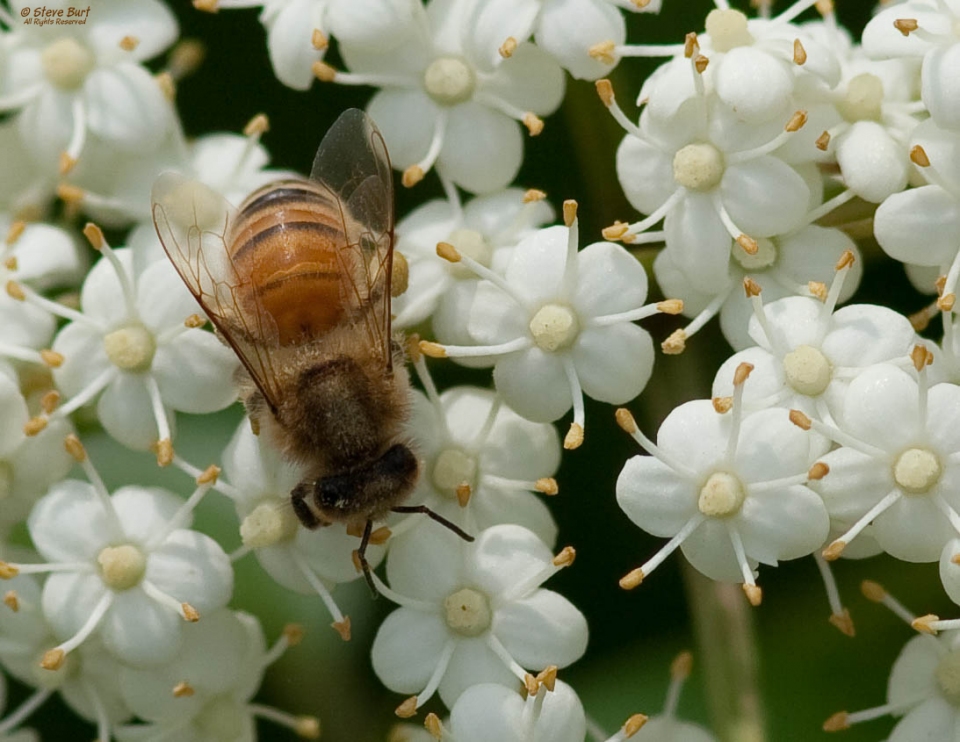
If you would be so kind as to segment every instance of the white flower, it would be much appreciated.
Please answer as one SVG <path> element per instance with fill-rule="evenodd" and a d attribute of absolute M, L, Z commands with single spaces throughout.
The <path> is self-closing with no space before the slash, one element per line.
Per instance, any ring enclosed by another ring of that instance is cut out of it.
<path fill-rule="evenodd" d="M 846 252 L 854 255 L 852 265 L 848 266 L 837 301 L 841 303 L 851 297 L 860 283 L 864 271 L 856 244 L 841 231 L 810 224 L 792 233 L 757 240 L 757 252 L 751 255 L 732 242 L 731 257 L 726 277 L 718 276 L 709 292 L 697 288 L 675 264 L 670 250 L 661 250 L 653 262 L 654 273 L 658 284 L 666 294 L 683 300 L 685 316 L 692 317 L 693 321 L 681 331 L 683 340 L 689 337 L 718 311 L 723 335 L 733 348 L 739 350 L 754 345 L 748 330 L 753 310 L 752 302 L 743 290 L 744 279 L 748 277 L 761 289 L 767 302 L 793 295 L 809 296 L 811 282 L 829 284 Z"/>
<path fill-rule="evenodd" d="M 556 543 L 557 527 L 548 508 L 533 491 L 556 495 L 557 486 L 553 476 L 560 464 L 560 443 L 554 426 L 525 420 L 503 404 L 501 399 L 490 391 L 469 387 L 454 387 L 437 396 L 431 385 L 427 386 L 429 397 L 415 392 L 410 424 L 423 465 L 423 472 L 411 501 L 424 504 L 471 533 L 502 523 L 515 523 L 531 530 L 551 547 Z"/>
<path fill-rule="evenodd" d="M 333 626 L 345 640 L 350 638 L 350 619 L 342 614 L 330 592 L 336 584 L 352 581 L 360 577 L 352 557 L 359 544 L 358 535 L 348 533 L 344 524 L 335 524 L 312 531 L 302 527 L 290 504 L 290 492 L 304 477 L 303 469 L 283 460 L 278 452 L 253 433 L 248 420 L 244 418 L 223 454 L 223 464 L 226 482 L 219 482 L 215 487 L 232 498 L 241 522 L 240 533 L 245 547 L 252 549 L 264 570 L 278 583 L 296 592 L 319 595 L 333 618 Z M 379 543 L 372 543 L 365 553 L 371 568 L 376 568 L 386 552 Z"/>
<path fill-rule="evenodd" d="M 257 619 L 248 613 L 219 610 L 185 629 L 182 647 L 172 660 L 160 667 L 148 669 L 123 668 L 120 679 L 124 698 L 136 715 L 150 723 L 143 725 L 131 725 L 117 730 L 120 742 L 135 742 L 158 739 L 175 739 L 179 742 L 256 742 L 256 717 L 266 718 L 294 729 L 301 738 L 314 739 L 319 738 L 319 721 L 314 717 L 295 717 L 275 709 L 250 703 L 260 686 L 265 670 L 290 646 L 298 642 L 303 630 L 290 626 L 273 648 L 267 649 L 262 629 Z"/>
<path fill-rule="evenodd" d="M 924 367 L 930 360 L 929 352 L 918 346 L 913 356 L 919 379 L 893 365 L 879 364 L 863 371 L 851 382 L 845 400 L 843 417 L 838 429 L 813 421 L 813 429 L 841 443 L 841 447 L 823 456 L 822 463 L 829 467 L 829 474 L 812 485 L 823 498 L 834 524 L 847 530 L 823 552 L 828 559 L 837 557 L 867 524 L 872 523 L 877 544 L 896 558 L 913 562 L 937 561 L 946 543 L 959 534 L 960 491 L 955 484 L 960 473 L 960 442 L 956 435 L 960 404 L 960 387 L 946 382 L 929 388 Z"/>
<path fill-rule="evenodd" d="M 238 204 L 251 192 L 272 181 L 298 175 L 288 170 L 267 169 L 269 154 L 259 141 L 268 124 L 266 117 L 258 114 L 245 126 L 244 136 L 228 133 L 208 134 L 188 142 L 179 125 L 175 126 L 153 151 L 132 153 L 118 152 L 93 136 L 88 146 L 91 156 L 82 160 L 70 175 L 70 186 L 60 188 L 60 195 L 70 202 L 82 206 L 85 212 L 107 225 L 116 226 L 125 225 L 132 221 L 149 221 L 151 217 L 151 193 L 154 182 L 162 172 L 172 170 L 199 181 L 219 192 L 231 203 Z"/>
<path fill-rule="evenodd" d="M 329 27 L 327 17 L 334 0 L 265 0 L 261 2 L 246 0 L 202 0 L 194 4 L 201 10 L 217 11 L 225 9 L 262 6 L 260 20 L 267 31 L 267 48 L 274 73 L 283 84 L 298 90 L 307 90 L 315 78 L 311 65 L 322 59 L 330 41 L 326 34 Z"/>
<path fill-rule="evenodd" d="M 960 228 L 960 133 L 939 128 L 932 120 L 917 126 L 913 134 L 911 156 L 928 184 L 891 195 L 878 208 L 875 214 L 874 228 L 876 239 L 885 252 L 896 260 L 922 266 L 936 266 L 947 278 L 942 290 L 941 309 L 950 309 L 960 275 L 960 245 L 954 236 Z"/>
<path fill-rule="evenodd" d="M 537 693 L 528 694 L 525 699 L 516 689 L 490 683 L 477 683 L 461 694 L 451 710 L 449 730 L 444 729 L 445 739 L 449 736 L 452 742 L 583 742 L 586 731 L 586 719 L 582 704 L 572 688 L 561 680 L 548 680 L 549 684 L 538 683 Z"/>
<path fill-rule="evenodd" d="M 960 87 L 957 80 L 956 71 L 960 55 L 960 11 L 954 3 L 935 0 L 912 0 L 883 9 L 873 17 L 864 30 L 862 40 L 865 51 L 874 57 L 890 57 L 901 56 L 922 57 L 921 86 L 922 99 L 933 120 L 941 127 L 960 130 Z"/>
<path fill-rule="evenodd" d="M 492 60 L 504 45 L 526 40 L 533 36 L 538 46 L 553 55 L 574 77 L 582 79 L 595 79 L 609 72 L 616 60 L 591 50 L 598 46 L 603 49 L 623 45 L 626 39 L 626 25 L 620 9 L 658 13 L 661 3 L 657 0 L 645 4 L 628 0 L 488 0 L 476 4 L 475 18 L 475 45 L 478 50 L 485 50 Z"/>
<path fill-rule="evenodd" d="M 727 286 L 731 249 L 741 249 L 750 256 L 759 255 L 758 239 L 792 232 L 811 221 L 808 215 L 814 195 L 803 175 L 773 152 L 803 126 L 804 116 L 799 111 L 792 118 L 747 126 L 737 119 L 736 112 L 714 95 L 694 94 L 669 116 L 658 115 L 651 106 L 643 110 L 638 127 L 625 118 L 608 87 L 601 97 L 627 132 L 617 152 L 617 176 L 630 203 L 648 217 L 631 225 L 617 224 L 603 231 L 606 237 L 632 243 L 652 226 L 663 220 L 663 233 L 641 236 L 643 241 L 664 239 L 673 263 L 697 290 L 712 296 Z M 692 66 L 689 75 L 700 76 Z"/>
<path fill-rule="evenodd" d="M 472 14 L 474 0 L 431 0 L 426 7 L 412 2 L 413 21 L 388 30 L 388 37 L 380 45 L 354 44 L 341 37 L 340 51 L 351 72 L 339 72 L 319 61 L 314 70 L 322 80 L 382 87 L 366 108 L 383 132 L 394 166 L 405 171 L 404 182 L 411 186 L 436 165 L 440 176 L 474 193 L 490 192 L 504 187 L 513 180 L 522 161 L 523 142 L 518 121 L 522 121 L 534 135 L 544 126 L 538 115 L 549 115 L 560 105 L 565 87 L 562 70 L 549 54 L 528 43 L 522 43 L 506 58 L 492 55 L 492 50 L 478 50 L 474 44 Z"/>
<path fill-rule="evenodd" d="M 6 108 L 23 106 L 17 121 L 24 140 L 34 157 L 48 167 L 66 153 L 66 170 L 79 159 L 88 131 L 108 141 L 112 146 L 126 151 L 149 150 L 157 145 L 173 121 L 173 109 L 149 71 L 141 64 L 166 49 L 178 36 L 176 17 L 165 5 L 155 0 L 107 0 L 96 4 L 83 25 L 59 26 L 24 25 L 19 21 L 22 8 L 30 12 L 37 6 L 17 0 L 11 3 L 13 15 L 17 18 L 15 30 L 5 35 L 6 73 L 0 83 L 0 95 Z M 67 9 L 74 7 L 64 0 L 58 0 L 45 7 Z"/>
<path fill-rule="evenodd" d="M 785 410 L 769 409 L 742 416 L 742 390 L 750 364 L 741 365 L 731 408 L 704 400 L 688 402 L 674 409 L 661 424 L 655 444 L 644 437 L 627 411 L 618 413 L 618 421 L 651 456 L 635 456 L 625 464 L 617 483 L 617 502 L 635 524 L 653 535 L 672 538 L 669 543 L 643 565 L 620 580 L 622 588 L 633 589 L 679 545 L 692 565 L 711 579 L 742 582 L 747 595 L 755 605 L 762 597 L 753 577 L 757 562 L 776 566 L 778 561 L 806 556 L 823 544 L 830 524 L 821 498 L 806 486 L 808 471 L 825 446 L 791 424 Z"/>
<path fill-rule="evenodd" d="M 587 642 L 587 624 L 581 613 L 561 595 L 538 586 L 573 559 L 573 552 L 568 548 L 555 558 L 535 534 L 517 525 L 497 525 L 478 534 L 475 543 L 466 542 L 436 524 L 426 523 L 392 541 L 387 568 L 390 589 L 380 585 L 381 592 L 402 606 L 388 616 L 379 629 L 372 648 L 373 669 L 388 688 L 401 693 L 417 693 L 402 704 L 397 713 L 408 717 L 437 691 L 449 707 L 467 687 L 480 682 L 496 682 L 516 688 L 528 669 L 566 666 L 582 656 Z"/>
<path fill-rule="evenodd" d="M 28 407 L 15 382 L 0 373 L 0 505 L 0 538 L 14 525 L 25 519 L 34 503 L 54 483 L 65 477 L 74 463 L 62 445 L 63 439 L 71 431 L 67 421 L 56 421 L 34 437 L 27 437 L 23 431 L 29 419 Z"/>
<path fill-rule="evenodd" d="M 58 693 L 66 704 L 80 716 L 96 725 L 99 739 L 107 740 L 114 725 L 130 718 L 131 712 L 121 697 L 119 677 L 120 665 L 106 650 L 98 638 L 92 637 L 64 659 L 64 663 L 57 672 L 42 666 L 45 651 L 57 640 L 42 612 L 41 585 L 33 574 L 15 576 L 4 583 L 4 607 L 0 609 L 0 662 L 11 675 L 36 690 L 23 705 L 24 709 L 44 704 L 52 693 Z M 0 735 L 4 742 L 14 741 Z"/>
<path fill-rule="evenodd" d="M 566 226 L 544 228 L 522 240 L 514 250 L 502 278 L 452 248 L 444 254 L 447 259 L 464 264 L 485 279 L 477 287 L 466 328 L 477 345 L 447 346 L 421 342 L 425 354 L 454 357 L 487 357 L 495 362 L 494 379 L 498 391 L 511 408 L 532 421 L 554 421 L 574 407 L 574 421 L 565 441 L 566 448 L 576 448 L 582 441 L 584 421 L 583 395 L 614 404 L 625 403 L 638 395 L 652 374 L 653 348 L 649 334 L 632 322 L 662 311 L 675 312 L 681 308 L 677 301 L 645 306 L 648 280 L 641 264 L 619 245 L 599 241 L 579 251 L 574 201 L 564 206 Z"/>
<path fill-rule="evenodd" d="M 510 188 L 503 191 L 474 198 L 461 208 L 458 200 L 433 200 L 417 208 L 397 224 L 396 250 L 403 254 L 409 266 L 409 284 L 405 293 L 393 300 L 394 328 L 412 327 L 433 315 L 433 327 L 441 341 L 455 342 L 450 337 L 450 328 L 458 323 L 456 308 L 464 301 L 462 295 L 475 287 L 476 276 L 469 270 L 440 258 L 435 249 L 439 242 L 449 243 L 484 266 L 498 272 L 505 266 L 515 245 L 534 230 L 552 221 L 554 216 L 552 207 L 536 193 Z"/>
<path fill-rule="evenodd" d="M 53 415 L 63 416 L 98 398 L 97 415 L 107 432 L 126 446 L 137 449 L 156 448 L 159 458 L 168 464 L 171 456 L 173 410 L 204 414 L 224 408 L 236 399 L 236 389 L 230 381 L 238 363 L 237 356 L 211 333 L 202 330 L 203 319 L 195 313 L 200 309 L 171 264 L 165 260 L 152 263 L 137 274 L 134 270 L 134 259 L 130 249 L 113 250 L 102 242 L 103 257 L 89 273 L 83 285 L 80 301 L 82 312 L 68 311 L 49 302 L 45 304 L 72 321 L 58 333 L 52 348 L 65 358 L 53 375 L 58 388 L 69 398 Z"/>
<path fill-rule="evenodd" d="M 885 307 L 865 304 L 853 304 L 834 311 L 835 301 L 848 263 L 838 274 L 826 301 L 805 297 L 787 297 L 765 305 L 753 294 L 755 313 L 749 324 L 750 336 L 758 345 L 734 354 L 718 370 L 713 385 L 713 397 L 732 395 L 734 377 L 740 364 L 747 361 L 754 367 L 749 385 L 744 388 L 744 401 L 749 410 L 773 406 L 798 409 L 824 422 L 842 419 L 845 394 L 850 383 L 863 369 L 880 362 L 909 363 L 908 354 L 919 340 L 909 321 L 901 315 Z"/>
<path fill-rule="evenodd" d="M 110 653 L 125 663 L 140 666 L 166 663 L 179 649 L 184 624 L 225 605 L 232 593 L 233 574 L 229 559 L 216 542 L 199 532 L 188 530 L 194 506 L 212 484 L 209 477 L 186 502 L 164 489 L 127 486 L 110 495 L 74 438 L 75 457 L 81 458 L 92 484 L 69 479 L 58 484 L 35 506 L 28 521 L 31 538 L 46 563 L 12 566 L 14 573 L 51 572 L 43 586 L 42 613 L 61 642 L 44 654 L 43 667 L 57 671 L 69 654 L 96 633 Z"/>

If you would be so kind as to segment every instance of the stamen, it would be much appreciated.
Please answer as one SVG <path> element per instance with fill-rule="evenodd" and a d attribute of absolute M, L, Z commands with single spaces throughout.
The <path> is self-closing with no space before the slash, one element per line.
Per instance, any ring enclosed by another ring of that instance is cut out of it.
<path fill-rule="evenodd" d="M 19 707 L 0 722 L 0 739 L 10 732 L 22 723 L 48 699 L 54 690 L 41 687 L 28 697 Z"/>
<path fill-rule="evenodd" d="M 168 538 L 173 531 L 183 528 L 189 519 L 193 511 L 213 485 L 212 481 L 199 485 L 185 502 L 179 508 L 167 523 L 165 527 L 150 539 L 144 548 L 148 551 L 154 550 Z"/>
<path fill-rule="evenodd" d="M 533 346 L 533 340 L 528 336 L 523 336 L 498 345 L 486 346 L 462 346 L 442 345 L 421 340 L 420 349 L 424 354 L 433 357 L 480 357 L 502 355 L 526 349 Z"/>
<path fill-rule="evenodd" d="M 278 709 L 260 704 L 248 704 L 246 709 L 255 716 L 268 720 L 292 730 L 302 739 L 320 739 L 320 722 L 316 717 L 305 715 L 298 716 Z"/>
<path fill-rule="evenodd" d="M 457 250 L 455 246 L 447 242 L 439 242 L 436 247 L 437 255 L 450 263 L 461 263 L 478 277 L 489 281 L 510 296 L 519 306 L 528 310 L 532 309 L 525 298 L 518 293 L 503 277 L 465 253 Z"/>
<path fill-rule="evenodd" d="M 818 207 L 808 212 L 804 218 L 804 224 L 811 224 L 817 221 L 857 196 L 849 188 L 826 201 Z"/>
<path fill-rule="evenodd" d="M 877 517 L 894 504 L 902 495 L 899 489 L 894 489 L 885 496 L 841 536 L 836 539 L 822 551 L 822 555 L 828 561 L 833 561 L 839 558 L 847 544 L 852 540 Z"/>
<path fill-rule="evenodd" d="M 83 325 L 103 331 L 100 324 L 81 312 L 54 301 L 47 299 L 23 284 L 15 284 L 22 295 L 22 299 L 56 316 L 72 322 L 78 322 Z M 10 288 L 8 283 L 8 294 Z"/>
<path fill-rule="evenodd" d="M 813 553 L 814 558 L 823 582 L 831 610 L 830 623 L 847 636 L 851 637 L 855 636 L 855 628 L 849 612 L 842 604 L 837 584 L 830 565 L 818 552 Z"/>
<path fill-rule="evenodd" d="M 438 113 L 435 123 L 432 137 L 428 150 L 423 159 L 411 166 L 404 172 L 402 180 L 404 186 L 410 188 L 421 180 L 424 174 L 433 168 L 442 148 L 446 132 L 448 117 L 447 110 L 441 109 Z"/>
<path fill-rule="evenodd" d="M 523 681 L 527 673 L 513 658 L 496 636 L 492 632 L 488 632 L 485 637 L 485 642 L 489 648 L 493 651 L 509 670 L 519 679 Z"/>
<path fill-rule="evenodd" d="M 725 154 L 724 158 L 728 166 L 745 162 L 770 153 L 786 143 L 806 122 L 806 111 L 797 111 L 786 125 L 784 130 L 764 144 L 754 148 Z"/>
<path fill-rule="evenodd" d="M 64 175 L 71 170 L 79 159 L 86 141 L 87 124 L 85 107 L 82 96 L 75 96 L 72 106 L 73 130 L 65 152 L 63 153 L 66 157 L 61 160 L 60 174 Z"/>
<path fill-rule="evenodd" d="M 570 390 L 573 408 L 574 418 L 571 428 L 564 441 L 564 448 L 568 450 L 576 449 L 582 444 L 585 421 L 584 399 L 581 386 L 573 360 L 569 355 L 564 355 L 562 361 Z"/>
<path fill-rule="evenodd" d="M 140 586 L 145 594 L 160 605 L 171 610 L 179 615 L 185 620 L 189 622 L 195 622 L 199 619 L 199 615 L 194 608 L 187 603 L 181 602 L 163 592 L 162 590 L 147 579 L 141 579 Z"/>
<path fill-rule="evenodd" d="M 635 137 L 644 142 L 648 142 L 648 139 L 641 129 L 628 118 L 616 101 L 615 95 L 610 80 L 602 79 L 596 82 L 596 88 L 599 96 L 604 104 L 608 109 L 613 117 L 626 133 Z"/>
<path fill-rule="evenodd" d="M 412 598 L 398 594 L 390 588 L 377 576 L 375 572 L 371 572 L 371 576 L 377 591 L 385 597 L 398 605 L 410 608 L 420 612 L 436 614 L 438 610 L 437 606 L 433 603 Z"/>
<path fill-rule="evenodd" d="M 651 558 L 638 569 L 631 572 L 620 581 L 620 586 L 624 589 L 632 589 L 640 584 L 642 580 L 648 576 L 680 546 L 707 517 L 698 512 L 688 520 L 677 534 L 672 538 Z"/>
<path fill-rule="evenodd" d="M 328 589 L 314 572 L 305 559 L 296 549 L 290 549 L 289 553 L 300 572 L 315 591 L 320 597 L 334 621 L 333 626 L 344 625 L 345 618 Z M 349 632 L 344 639 L 349 641 Z"/>
<path fill-rule="evenodd" d="M 474 451 L 479 451 L 486 444 L 492 428 L 498 416 L 503 403 L 502 398 L 497 394 L 493 399 L 483 424 L 471 443 L 470 442 L 469 448 Z"/>
<path fill-rule="evenodd" d="M 147 374 L 143 380 L 150 397 L 154 416 L 158 431 L 158 440 L 157 457 L 159 466 L 165 466 L 173 461 L 173 451 L 170 447 L 171 433 L 167 415 L 156 379 L 152 374 Z"/>
<path fill-rule="evenodd" d="M 619 426 L 626 432 L 649 454 L 686 479 L 694 480 L 698 475 L 692 470 L 688 469 L 685 463 L 673 458 L 671 454 L 667 454 L 658 447 L 653 441 L 646 437 L 637 424 L 631 413 L 625 408 L 619 408 L 616 412 L 616 419 Z"/>
<path fill-rule="evenodd" d="M 111 606 L 114 598 L 114 593 L 108 589 L 97 603 L 87 620 L 75 635 L 61 644 L 45 653 L 41 662 L 41 667 L 50 670 L 58 670 L 62 665 L 65 656 L 82 644 L 96 629 Z"/>
<path fill-rule="evenodd" d="M 661 221 L 676 205 L 679 201 L 685 197 L 686 193 L 686 189 L 678 187 L 664 203 L 650 215 L 641 221 L 630 224 L 627 233 L 633 235 L 640 234 L 650 227 Z"/>
<path fill-rule="evenodd" d="M 450 638 L 443 647 L 436 666 L 425 688 L 415 698 L 414 703 L 407 705 L 405 701 L 396 711 L 397 715 L 406 718 L 413 715 L 417 709 L 428 701 L 436 691 L 446 671 L 453 653 L 458 643 L 456 639 Z M 405 713 L 400 713 L 402 708 Z M 413 712 L 406 716 L 409 711 Z"/>
<path fill-rule="evenodd" d="M 136 294 L 132 277 L 127 271 L 114 250 L 104 238 L 103 234 L 99 227 L 91 222 L 84 227 L 83 232 L 94 249 L 98 251 L 107 259 L 114 271 L 120 284 L 124 298 L 127 316 L 129 320 L 140 320 L 136 305 Z"/>

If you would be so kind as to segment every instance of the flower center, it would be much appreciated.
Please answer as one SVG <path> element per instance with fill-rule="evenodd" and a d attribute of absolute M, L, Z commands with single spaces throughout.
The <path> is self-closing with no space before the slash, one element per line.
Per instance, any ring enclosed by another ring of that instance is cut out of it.
<path fill-rule="evenodd" d="M 943 657 L 939 662 L 935 671 L 935 676 L 942 694 L 953 706 L 960 706 L 960 652 L 953 651 Z"/>
<path fill-rule="evenodd" d="M 92 51 L 73 38 L 65 36 L 50 44 L 44 49 L 41 55 L 41 62 L 44 73 L 52 85 L 63 90 L 74 90 L 82 86 L 89 72 L 94 68 L 96 60 Z"/>
<path fill-rule="evenodd" d="M 281 507 L 279 499 L 269 499 L 257 505 L 242 521 L 240 528 L 240 533 L 244 546 L 255 549 L 291 541 L 297 533 L 299 522 L 291 507 Z"/>
<path fill-rule="evenodd" d="M 118 546 L 103 548 L 97 557 L 103 581 L 110 588 L 116 591 L 124 591 L 137 585 L 143 577 L 146 567 L 146 558 L 140 549 L 130 544 L 126 544 Z"/>
<path fill-rule="evenodd" d="M 0 502 L 10 496 L 13 486 L 13 467 L 9 462 L 0 460 Z"/>
<path fill-rule="evenodd" d="M 743 485 L 735 475 L 724 472 L 713 472 L 700 491 L 698 502 L 698 508 L 702 514 L 712 517 L 723 518 L 736 514 L 740 510 L 746 495 Z"/>
<path fill-rule="evenodd" d="M 894 479 L 897 485 L 908 494 L 925 494 L 937 483 L 942 472 L 941 465 L 937 456 L 927 449 L 912 448 L 905 451 L 897 458 L 893 468 Z"/>
<path fill-rule="evenodd" d="M 832 367 L 829 361 L 819 349 L 806 345 L 801 345 L 784 356 L 783 365 L 787 383 L 797 392 L 809 396 L 816 396 L 824 392 L 830 383 L 832 376 Z"/>
<path fill-rule="evenodd" d="M 748 23 L 746 15 L 739 10 L 729 9 L 714 9 L 708 14 L 705 24 L 705 29 L 711 40 L 715 50 L 719 52 L 727 52 L 734 48 L 753 44 L 754 40 L 748 29 Z"/>
<path fill-rule="evenodd" d="M 458 486 L 466 482 L 473 489 L 477 475 L 478 464 L 476 459 L 460 449 L 450 448 L 442 451 L 437 458 L 433 470 L 433 485 L 445 496 L 454 497 Z"/>
<path fill-rule="evenodd" d="M 577 337 L 580 328 L 577 316 L 572 309 L 564 305 L 551 303 L 540 308 L 529 322 L 529 330 L 536 345 L 541 349 L 549 352 L 553 352 L 569 347 Z"/>
<path fill-rule="evenodd" d="M 766 269 L 774 265 L 778 257 L 778 252 L 775 243 L 771 240 L 767 238 L 760 238 L 756 240 L 758 249 L 756 253 L 751 255 L 744 250 L 735 245 L 730 252 L 745 271 L 758 272 Z"/>
<path fill-rule="evenodd" d="M 156 349 L 156 342 L 152 333 L 140 324 L 135 324 L 109 332 L 103 339 L 104 348 L 109 359 L 114 365 L 125 371 L 134 372 L 142 372 L 150 368 Z"/>
<path fill-rule="evenodd" d="M 442 105 L 451 106 L 465 102 L 472 97 L 476 83 L 474 71 L 461 57 L 440 57 L 432 62 L 425 71 L 423 80 L 425 90 L 434 101 Z"/>
<path fill-rule="evenodd" d="M 883 83 L 878 77 L 870 73 L 862 73 L 849 81 L 846 94 L 842 100 L 837 103 L 837 109 L 846 120 L 852 122 L 864 120 L 879 121 L 881 117 L 881 109 L 883 98 Z"/>
<path fill-rule="evenodd" d="M 480 232 L 470 229 L 457 229 L 449 235 L 447 241 L 455 247 L 461 253 L 466 255 L 486 267 L 490 267 L 492 261 L 493 249 Z M 461 262 L 448 264 L 452 274 L 456 278 L 461 280 L 475 277 L 474 273 Z"/>
<path fill-rule="evenodd" d="M 684 146 L 675 154 L 673 162 L 673 173 L 676 182 L 689 190 L 701 192 L 711 190 L 720 184 L 725 168 L 722 153 L 713 145 L 709 143 L 696 143 Z"/>
<path fill-rule="evenodd" d="M 230 742 L 244 737 L 243 722 L 244 714 L 233 699 L 227 696 L 219 696 L 208 702 L 194 719 L 194 726 L 204 739 L 215 740 L 219 742 Z"/>
<path fill-rule="evenodd" d="M 475 637 L 485 632 L 491 626 L 492 614 L 487 596 L 480 592 L 469 588 L 464 588 L 451 594 L 444 600 L 445 618 L 447 626 L 453 631 L 463 636 Z"/>

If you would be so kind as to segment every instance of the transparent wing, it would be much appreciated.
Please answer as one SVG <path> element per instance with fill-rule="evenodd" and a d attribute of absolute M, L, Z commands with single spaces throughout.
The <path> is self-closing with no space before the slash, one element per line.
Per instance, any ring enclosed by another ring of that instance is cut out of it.
<path fill-rule="evenodd" d="M 280 348 L 277 328 L 271 317 L 252 302 L 256 302 L 256 292 L 244 290 L 249 284 L 236 272 L 225 241 L 236 211 L 219 193 L 196 181 L 168 171 L 159 177 L 152 190 L 152 210 L 155 227 L 165 251 L 187 286 L 221 334 L 234 350 L 272 409 L 276 408 L 279 395 L 276 379 L 276 354 Z"/>
<path fill-rule="evenodd" d="M 393 187 L 391 166 L 382 136 L 371 118 L 359 109 L 348 109 L 336 121 L 322 140 L 311 171 L 311 179 L 333 196 L 339 207 L 345 242 L 338 250 L 338 263 L 345 279 L 341 281 L 341 292 L 345 292 L 343 305 L 351 308 L 350 320 L 366 332 L 372 347 L 381 354 L 385 369 L 393 367 L 390 340 L 390 289 L 394 235 Z"/>

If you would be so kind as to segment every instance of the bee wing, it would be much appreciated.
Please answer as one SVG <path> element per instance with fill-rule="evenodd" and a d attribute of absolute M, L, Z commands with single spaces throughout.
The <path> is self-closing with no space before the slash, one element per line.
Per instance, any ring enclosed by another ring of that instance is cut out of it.
<path fill-rule="evenodd" d="M 337 119 L 320 144 L 311 172 L 311 179 L 328 192 L 338 204 L 345 242 L 336 252 L 342 277 L 341 292 L 345 293 L 343 305 L 352 308 L 351 320 L 366 332 L 372 347 L 380 353 L 385 369 L 392 369 L 390 296 L 394 234 L 393 187 L 392 172 L 384 140 L 372 119 L 359 109 L 348 109 Z"/>
<path fill-rule="evenodd" d="M 161 242 L 169 258 L 185 283 L 225 340 L 230 344 L 271 407 L 275 409 L 279 396 L 275 370 L 274 355 L 279 348 L 278 330 L 271 316 L 263 311 L 245 309 L 238 296 L 245 282 L 237 273 L 227 247 L 226 238 L 236 211 L 220 194 L 201 183 L 168 171 L 159 177 L 152 188 L 152 209 L 154 224 Z"/>

